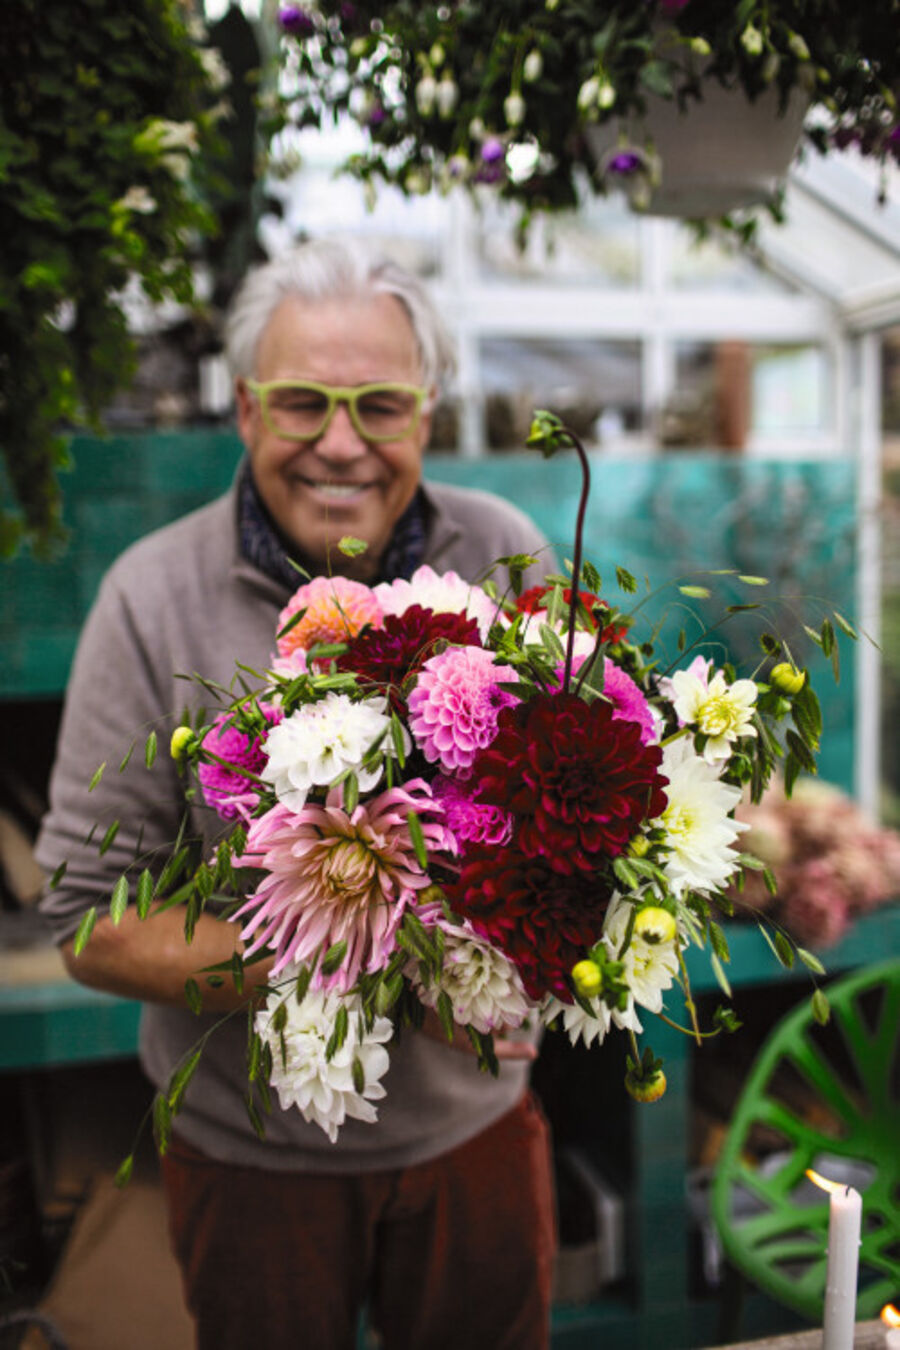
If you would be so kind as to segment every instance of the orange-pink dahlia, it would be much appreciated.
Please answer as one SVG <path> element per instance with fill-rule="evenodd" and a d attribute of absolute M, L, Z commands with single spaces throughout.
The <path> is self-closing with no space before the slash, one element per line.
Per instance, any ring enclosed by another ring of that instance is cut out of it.
<path fill-rule="evenodd" d="M 281 612 L 278 622 L 279 633 L 301 610 L 306 612 L 289 630 L 277 639 L 278 652 L 284 658 L 297 649 L 307 650 L 317 643 L 343 642 L 355 636 L 366 625 L 380 627 L 383 619 L 381 606 L 369 587 L 341 576 L 315 578 L 298 589 Z"/>

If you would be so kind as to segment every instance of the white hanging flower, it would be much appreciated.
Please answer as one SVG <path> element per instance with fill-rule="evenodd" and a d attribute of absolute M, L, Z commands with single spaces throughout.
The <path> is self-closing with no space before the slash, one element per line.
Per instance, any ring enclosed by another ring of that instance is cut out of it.
<path fill-rule="evenodd" d="M 312 787 L 328 785 L 348 769 L 356 773 L 361 792 L 368 792 L 376 785 L 382 775 L 382 757 L 378 757 L 373 766 L 364 768 L 363 759 L 370 747 L 381 738 L 381 755 L 394 753 L 385 699 L 376 698 L 355 702 L 344 694 L 330 692 L 321 700 L 301 707 L 271 729 L 263 746 L 269 759 L 260 776 L 272 785 L 280 801 L 291 811 L 301 811 Z M 412 745 L 407 736 L 407 749 Z"/>
<path fill-rule="evenodd" d="M 429 117 L 433 112 L 437 96 L 437 83 L 432 75 L 426 74 L 420 79 L 415 88 L 415 99 L 419 113 L 424 117 Z"/>
<path fill-rule="evenodd" d="M 747 824 L 734 820 L 730 814 L 741 800 L 741 788 L 720 782 L 718 768 L 696 754 L 688 740 L 682 738 L 665 747 L 660 772 L 670 780 L 664 789 L 669 802 L 661 817 L 654 823 L 665 831 L 665 845 L 671 850 L 663 865 L 673 893 L 679 895 L 688 890 L 706 892 L 722 888 L 738 866 L 738 857 L 732 846 Z"/>
<path fill-rule="evenodd" d="M 446 121 L 451 117 L 456 107 L 459 96 L 459 88 L 449 72 L 443 76 L 437 86 L 436 95 L 439 116 Z"/>
<path fill-rule="evenodd" d="M 694 727 L 708 738 L 702 755 L 710 764 L 730 757 L 732 744 L 743 736 L 756 736 L 756 730 L 752 723 L 757 695 L 757 686 L 752 679 L 739 679 L 728 685 L 722 670 L 716 671 L 706 682 L 699 674 L 686 670 L 673 673 L 671 684 L 675 696 L 673 700 L 674 710 L 682 724 Z"/>
<path fill-rule="evenodd" d="M 371 1103 L 387 1095 L 380 1081 L 389 1068 L 389 1055 L 383 1044 L 394 1034 L 390 1019 L 377 1016 L 370 1030 L 365 1029 L 358 998 L 310 989 L 299 1005 L 294 995 L 270 994 L 265 1006 L 255 1017 L 255 1029 L 272 1050 L 271 1081 L 283 1110 L 297 1107 L 307 1122 L 318 1124 L 333 1143 L 347 1117 L 371 1123 L 377 1120 L 377 1110 Z M 347 1038 L 329 1061 L 325 1050 L 333 1032 L 336 1013 L 341 1003 L 347 1008 L 349 1019 Z M 276 1030 L 272 1021 L 277 1008 L 284 1005 L 288 1015 L 282 1031 Z M 354 1084 L 354 1061 L 358 1061 L 357 1076 L 362 1075 L 361 1093 Z"/>
<path fill-rule="evenodd" d="M 385 615 L 401 615 L 414 604 L 437 612 L 450 612 L 464 614 L 477 621 L 482 640 L 486 639 L 491 624 L 498 616 L 498 605 L 481 588 L 466 581 L 452 570 L 439 575 L 428 564 L 417 569 L 409 580 L 400 579 L 374 586 L 373 592 Z"/>
<path fill-rule="evenodd" d="M 504 101 L 504 115 L 508 126 L 512 128 L 521 125 L 524 119 L 526 111 L 526 102 L 519 92 L 512 91 Z"/>
<path fill-rule="evenodd" d="M 620 955 L 632 910 L 629 902 L 617 897 L 610 902 L 604 922 L 602 939 L 610 954 L 624 965 L 623 979 L 630 991 L 629 1007 L 622 1013 L 612 1012 L 613 1019 L 619 1027 L 632 1025 L 627 1019 L 635 1017 L 632 1001 L 651 1012 L 660 1013 L 663 1005 L 662 993 L 670 988 L 679 969 L 677 936 L 670 941 L 649 942 L 635 931 L 626 950 Z"/>
<path fill-rule="evenodd" d="M 436 1007 L 440 992 L 446 992 L 453 1006 L 454 1020 L 461 1025 L 470 1024 L 481 1034 L 498 1031 L 502 1027 L 519 1027 L 528 1014 L 530 1006 L 517 970 L 501 951 L 476 935 L 468 923 L 458 926 L 441 921 L 439 925 L 444 934 L 445 944 L 441 976 L 438 984 L 424 984 L 417 963 L 408 972 L 422 1003 L 429 1007 Z"/>
<path fill-rule="evenodd" d="M 598 996 L 588 1000 L 593 1011 L 592 1017 L 577 1003 L 565 1004 L 551 994 L 542 1006 L 540 1013 L 542 1024 L 549 1025 L 561 1016 L 563 1027 L 573 1047 L 580 1040 L 589 1048 L 594 1042 L 601 1045 L 612 1025 L 612 1015 L 606 1004 Z M 635 1029 L 640 1030 L 639 1023 Z"/>
<path fill-rule="evenodd" d="M 522 70 L 523 79 L 529 83 L 536 83 L 541 77 L 544 66 L 542 52 L 537 48 L 533 48 L 525 57 Z"/>

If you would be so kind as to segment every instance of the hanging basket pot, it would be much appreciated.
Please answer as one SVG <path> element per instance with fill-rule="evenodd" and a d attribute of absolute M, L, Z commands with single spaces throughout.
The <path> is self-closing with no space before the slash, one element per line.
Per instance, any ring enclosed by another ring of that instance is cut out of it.
<path fill-rule="evenodd" d="M 584 127 L 584 136 L 605 190 L 618 185 L 631 195 L 633 205 L 650 214 L 688 218 L 718 217 L 740 208 L 771 203 L 787 173 L 799 141 L 809 100 L 803 89 L 794 89 L 784 111 L 780 112 L 778 90 L 771 86 L 751 103 L 742 88 L 728 88 L 711 79 L 703 87 L 703 99 L 681 112 L 673 101 L 656 96 L 648 97 L 646 117 L 614 120 Z"/>

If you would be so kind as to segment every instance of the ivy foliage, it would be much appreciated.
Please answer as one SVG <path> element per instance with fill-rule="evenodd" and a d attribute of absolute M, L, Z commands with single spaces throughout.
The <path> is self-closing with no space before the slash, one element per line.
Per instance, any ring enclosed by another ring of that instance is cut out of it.
<path fill-rule="evenodd" d="M 4 499 L 0 508 L 0 555 L 9 556 L 27 540 L 38 555 L 53 553 L 64 540 L 58 472 L 67 466 L 67 433 L 79 425 L 98 431 L 101 411 L 132 374 L 134 359 L 121 296 L 127 283 L 136 280 L 150 301 L 192 301 L 191 247 L 214 227 L 203 200 L 215 160 L 223 80 L 202 41 L 203 29 L 177 0 L 67 0 L 66 5 L 48 5 L 36 0 L 5 0 L 0 7 L 0 365 L 0 448 L 5 466 Z"/>

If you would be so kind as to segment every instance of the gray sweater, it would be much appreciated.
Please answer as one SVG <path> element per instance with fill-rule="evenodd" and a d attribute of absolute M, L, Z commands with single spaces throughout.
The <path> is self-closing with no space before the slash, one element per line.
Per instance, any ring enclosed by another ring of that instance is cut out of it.
<path fill-rule="evenodd" d="M 235 661 L 263 670 L 272 655 L 277 616 L 289 593 L 242 558 L 238 541 L 236 494 L 232 493 L 141 540 L 119 558 L 104 580 L 81 637 L 70 680 L 50 794 L 50 808 L 37 845 L 38 861 L 49 873 L 67 859 L 66 876 L 41 904 L 60 942 L 70 939 L 87 908 L 108 902 L 115 880 L 136 854 L 172 845 L 181 819 L 184 786 L 165 750 L 184 707 L 214 709 L 212 697 L 188 677 L 195 672 L 228 688 L 235 677 Z M 282 1112 L 275 1103 L 261 1143 L 244 1109 L 246 1016 L 237 1015 L 212 1033 L 175 1125 L 188 1142 L 220 1160 L 269 1168 L 349 1172 L 408 1165 L 437 1156 L 484 1129 L 513 1106 L 525 1089 L 528 1069 L 522 1062 L 504 1062 L 497 1080 L 478 1072 L 474 1057 L 417 1033 L 407 1033 L 393 1049 L 377 1125 L 347 1121 L 333 1145 L 318 1126 L 305 1123 L 297 1110 Z M 425 560 L 441 572 L 452 569 L 473 581 L 500 555 L 543 550 L 540 574 L 553 569 L 553 560 L 534 524 L 517 509 L 487 493 L 429 484 L 427 494 L 433 510 Z M 178 1061 L 217 1018 L 157 1004 L 143 1006 L 139 1056 L 152 1082 L 163 1088 Z M 190 827 L 210 844 L 223 832 L 222 822 L 200 801 L 190 807 Z M 144 767 L 143 742 L 155 727 L 161 752 L 152 770 Z M 100 857 L 97 844 L 113 819 L 122 822 L 111 848 Z M 96 767 L 106 760 L 106 773 L 89 795 L 87 788 Z M 136 749 L 124 771 L 117 770 L 133 742 Z M 92 844 L 84 843 L 96 821 Z"/>

